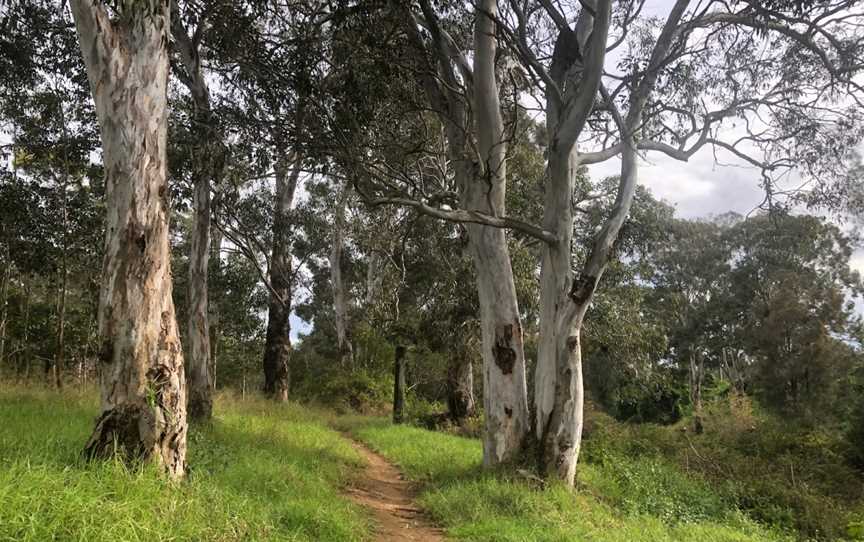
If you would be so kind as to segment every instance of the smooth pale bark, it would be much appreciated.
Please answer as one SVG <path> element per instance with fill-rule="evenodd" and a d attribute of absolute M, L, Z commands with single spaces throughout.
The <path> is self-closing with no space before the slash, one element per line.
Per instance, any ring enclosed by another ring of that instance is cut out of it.
<path fill-rule="evenodd" d="M 102 135 L 107 211 L 105 251 L 98 316 L 101 341 L 101 413 L 84 451 L 89 457 L 120 454 L 126 457 L 156 462 L 172 478 L 184 477 L 186 470 L 186 392 L 183 358 L 172 297 L 168 227 L 167 145 L 167 84 L 169 68 L 168 52 L 170 12 L 167 0 L 140 0 L 122 3 L 122 16 L 111 20 L 103 4 L 87 0 L 70 0 Z"/>
<path fill-rule="evenodd" d="M 610 2 L 598 0 L 591 13 L 583 8 L 574 33 L 561 32 L 552 63 L 551 77 L 564 92 L 565 106 L 561 101 L 561 95 L 547 91 L 547 116 L 550 144 L 544 220 L 544 228 L 555 232 L 558 242 L 545 245 L 542 256 L 540 326 L 537 367 L 535 376 L 536 436 L 539 446 L 539 469 L 542 474 L 559 478 L 571 487 L 574 483 L 582 433 L 584 410 L 584 390 L 581 353 L 581 330 L 586 313 L 611 256 L 621 228 L 629 213 L 635 193 L 638 169 L 636 136 L 642 122 L 642 112 L 657 79 L 659 70 L 671 47 L 678 23 L 688 4 L 688 0 L 679 0 L 673 8 L 652 53 L 648 69 L 632 93 L 626 119 L 622 118 L 615 104 L 609 104 L 621 137 L 621 171 L 616 199 L 609 217 L 596 236 L 585 263 L 576 277 L 571 269 L 572 209 L 573 180 L 579 163 L 575 145 L 591 111 L 600 85 L 611 13 Z M 585 54 L 579 84 L 574 87 L 567 80 L 575 57 L 568 55 L 566 48 L 576 42 Z"/>
<path fill-rule="evenodd" d="M 274 223 L 273 240 L 268 277 L 270 289 L 270 298 L 268 312 L 268 322 L 263 363 L 264 373 L 264 393 L 278 401 L 287 401 L 290 387 L 290 357 L 291 353 L 290 330 L 290 317 L 292 305 L 292 260 L 290 251 L 289 238 L 291 223 L 290 213 L 299 175 L 299 162 L 288 175 L 284 162 L 280 161 L 276 169 L 276 192 L 274 206 Z"/>
<path fill-rule="evenodd" d="M 406 389 L 406 371 L 405 356 L 406 348 L 400 345 L 395 347 L 394 358 L 394 387 L 393 410 L 393 423 L 398 424 L 402 423 L 404 416 L 405 397 Z"/>
<path fill-rule="evenodd" d="M 382 258 L 378 252 L 371 252 L 367 260 L 367 269 L 366 284 L 365 303 L 370 304 L 374 303 L 383 282 L 383 274 L 380 270 Z"/>
<path fill-rule="evenodd" d="M 528 428 L 528 410 L 523 335 L 505 230 L 480 225 L 468 224 L 469 244 L 476 270 L 483 346 L 485 431 L 484 436 L 484 465 L 493 465 L 512 460 L 519 454 Z M 507 147 L 495 70 L 497 46 L 494 18 L 497 14 L 497 0 L 482 0 L 477 7 L 474 34 L 474 114 L 477 148 L 481 162 L 478 174 L 466 188 L 464 200 L 467 208 L 498 216 L 505 216 L 506 166 Z"/>
<path fill-rule="evenodd" d="M 467 211 L 478 211 L 490 216 L 505 216 L 507 136 L 504 132 L 498 85 L 495 73 L 496 42 L 494 17 L 497 13 L 497 1 L 483 0 L 477 4 L 474 38 L 473 73 L 462 55 L 454 55 L 440 29 L 429 2 L 423 0 L 420 4 L 431 38 L 431 51 L 427 50 L 411 12 L 405 10 L 406 30 L 417 54 L 416 60 L 422 67 L 416 74 L 430 103 L 446 130 L 448 155 L 459 191 L 461 208 Z M 469 251 L 475 268 L 481 325 L 485 423 L 483 441 L 485 466 L 492 466 L 518 457 L 529 426 L 523 335 L 507 239 L 504 231 L 495 227 L 467 224 Z M 465 93 L 474 104 L 467 108 Z"/>
<path fill-rule="evenodd" d="M 172 34 L 183 69 L 180 79 L 190 91 L 195 109 L 193 130 L 198 134 L 193 190 L 193 220 L 189 261 L 189 300 L 187 330 L 188 350 L 189 356 L 187 360 L 188 412 L 190 418 L 205 420 L 212 416 L 212 388 L 210 372 L 211 355 L 208 286 L 211 225 L 211 186 L 217 183 L 221 172 L 219 152 L 221 137 L 211 106 L 209 89 L 202 70 L 199 53 L 182 22 L 176 1 L 172 1 Z"/>
<path fill-rule="evenodd" d="M 343 281 L 341 269 L 344 246 L 345 213 L 347 204 L 351 191 L 351 183 L 346 183 L 336 204 L 331 249 L 329 255 L 329 260 L 334 312 L 334 317 L 337 339 L 337 346 L 341 365 L 353 365 L 353 348 L 348 335 L 348 311 L 346 290 Z"/>
<path fill-rule="evenodd" d="M 570 95 L 569 89 L 564 91 L 565 106 L 557 93 L 547 90 L 547 110 L 550 141 L 543 228 L 555 233 L 557 241 L 543 246 L 541 265 L 540 332 L 535 380 L 535 436 L 538 442 L 538 466 L 541 474 L 560 479 L 570 486 L 574 483 L 583 427 L 584 393 L 581 352 L 581 329 L 584 317 L 605 264 L 611 244 L 606 251 L 590 256 L 595 262 L 583 269 L 580 277 L 574 278 L 571 263 L 571 252 L 573 221 L 572 199 L 577 163 L 573 158 L 575 144 L 587 120 L 600 85 L 611 8 L 609 2 L 597 2 L 594 11 L 596 17 L 583 7 L 575 31 L 562 32 L 556 45 L 551 72 L 560 89 L 564 89 L 574 62 L 573 48 L 585 51 L 577 94 Z"/>

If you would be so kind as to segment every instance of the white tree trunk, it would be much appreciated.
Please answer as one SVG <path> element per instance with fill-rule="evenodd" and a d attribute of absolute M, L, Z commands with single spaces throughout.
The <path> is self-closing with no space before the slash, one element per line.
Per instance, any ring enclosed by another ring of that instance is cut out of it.
<path fill-rule="evenodd" d="M 559 478 L 570 486 L 574 484 L 583 424 L 584 394 L 581 353 L 581 325 L 605 265 L 618 230 L 602 232 L 579 278 L 575 278 L 571 266 L 573 218 L 571 204 L 577 164 L 574 154 L 575 145 L 591 111 L 601 81 L 611 6 L 608 2 L 594 2 L 593 12 L 583 6 L 574 32 L 560 34 L 552 64 L 552 76 L 569 99 L 547 90 L 547 123 L 550 139 L 544 218 L 544 228 L 555 233 L 558 240 L 543 247 L 541 267 L 540 332 L 535 380 L 535 435 L 539 449 L 541 475 Z M 568 79 L 574 59 L 582 55 L 583 63 L 579 83 L 573 91 L 568 87 L 574 83 Z M 584 53 L 575 57 L 570 49 L 577 47 Z"/>
<path fill-rule="evenodd" d="M 436 38 L 432 38 L 433 48 L 429 55 L 437 61 L 418 73 L 418 80 L 447 132 L 448 157 L 454 169 L 462 209 L 481 212 L 493 216 L 505 216 L 507 134 L 504 130 L 495 71 L 496 43 L 494 18 L 497 14 L 497 1 L 483 0 L 477 3 L 474 36 L 474 67 L 472 75 L 466 77 L 466 66 L 459 67 L 467 93 L 473 102 L 473 107 L 467 107 L 450 51 Z M 514 459 L 520 452 L 524 438 L 528 431 L 528 411 L 523 336 L 506 235 L 502 229 L 467 223 L 470 253 L 475 267 L 481 321 L 485 419 L 484 438 L 484 465 L 491 466 Z M 425 45 L 410 13 L 406 8 L 407 35 L 419 52 L 425 50 Z M 423 64 L 428 57 L 424 53 L 416 59 Z"/>
<path fill-rule="evenodd" d="M 610 216 L 596 236 L 578 277 L 574 277 L 570 264 L 572 233 L 572 207 L 573 178 L 578 162 L 575 145 L 591 111 L 601 82 L 612 4 L 607 0 L 597 0 L 592 12 L 583 7 L 575 32 L 581 50 L 585 52 L 580 82 L 564 108 L 556 93 L 547 93 L 547 109 L 550 145 L 548 171 L 549 179 L 544 210 L 544 227 L 554 232 L 559 240 L 544 247 L 541 275 L 541 307 L 540 338 L 535 383 L 536 420 L 535 429 L 541 452 L 540 469 L 543 474 L 557 477 L 570 486 L 574 484 L 583 424 L 584 397 L 580 337 L 584 317 L 611 256 L 620 230 L 630 211 L 637 183 L 636 135 L 642 123 L 642 112 L 673 41 L 678 23 L 689 4 L 688 0 L 678 0 L 673 7 L 655 46 L 645 74 L 632 92 L 626 119 L 621 117 L 616 104 L 609 104 L 621 136 L 621 171 L 617 195 Z M 553 60 L 553 76 L 563 89 L 570 67 L 565 61 L 567 54 Z M 562 45 L 572 41 L 566 34 L 561 34 Z M 554 70 L 560 60 L 559 71 Z"/>
<path fill-rule="evenodd" d="M 347 204 L 351 191 L 351 184 L 346 182 L 341 194 L 336 204 L 332 243 L 329 259 L 334 312 L 334 319 L 337 338 L 337 346 L 341 365 L 353 365 L 353 348 L 348 335 L 348 310 L 346 290 L 342 277 L 341 269 L 344 244 L 345 215 Z"/>
<path fill-rule="evenodd" d="M 85 451 L 90 456 L 103 456 L 119 452 L 126 456 L 155 461 L 173 478 L 183 477 L 186 469 L 186 395 L 183 359 L 172 298 L 168 226 L 167 158 L 166 153 L 169 7 L 167 0 L 139 0 L 118 5 L 123 15 L 112 20 L 103 4 L 88 0 L 70 0 L 102 135 L 107 211 L 105 252 L 99 308 L 99 328 L 103 343 L 101 353 L 101 413 Z"/>
<path fill-rule="evenodd" d="M 569 295 L 573 282 L 571 266 L 572 218 L 571 197 L 575 172 L 569 156 L 553 152 L 549 160 L 544 226 L 559 235 L 558 243 L 544 246 L 541 267 L 540 329 L 535 380 L 536 435 L 542 456 L 542 474 L 558 477 L 569 484 L 573 483 L 581 440 L 584 401 L 580 341 L 581 322 L 590 300 L 574 301 Z"/>
<path fill-rule="evenodd" d="M 493 465 L 514 459 L 520 452 L 528 427 L 528 412 L 523 335 L 505 230 L 470 223 L 467 227 L 477 278 L 483 344 L 485 429 L 484 434 L 484 465 Z M 506 166 L 506 142 L 495 71 L 496 42 L 494 17 L 497 13 L 497 0 L 483 0 L 478 3 L 474 35 L 475 48 L 474 67 L 474 110 L 480 159 L 479 172 L 464 189 L 463 200 L 467 209 L 480 211 L 495 216 L 505 216 Z"/>

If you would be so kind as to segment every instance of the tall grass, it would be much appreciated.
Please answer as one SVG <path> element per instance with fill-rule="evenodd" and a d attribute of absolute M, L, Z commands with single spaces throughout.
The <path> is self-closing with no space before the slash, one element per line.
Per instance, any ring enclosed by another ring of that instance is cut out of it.
<path fill-rule="evenodd" d="M 178 484 L 169 483 L 148 467 L 130 468 L 118 462 L 86 462 L 79 457 L 98 409 L 93 395 L 73 392 L 58 393 L 0 386 L 0 541 L 213 541 L 350 541 L 367 539 L 369 528 L 365 514 L 340 496 L 340 487 L 352 477 L 361 460 L 347 442 L 308 410 L 298 406 L 236 400 L 223 396 L 216 402 L 216 420 L 204 427 L 191 427 L 189 438 L 190 479 Z"/>
<path fill-rule="evenodd" d="M 735 506 L 705 483 L 688 477 L 668 464 L 655 460 L 631 460 L 624 469 L 611 463 L 584 464 L 580 466 L 579 488 L 575 492 L 558 485 L 542 488 L 525 478 L 483 471 L 480 467 L 482 457 L 480 441 L 425 430 L 409 426 L 394 426 L 382 420 L 356 418 L 349 421 L 350 430 L 360 439 L 402 467 L 408 476 L 420 483 L 423 488 L 421 502 L 455 539 L 477 541 L 596 541 L 600 542 L 675 541 L 783 541 L 783 536 L 761 527 L 738 511 Z"/>

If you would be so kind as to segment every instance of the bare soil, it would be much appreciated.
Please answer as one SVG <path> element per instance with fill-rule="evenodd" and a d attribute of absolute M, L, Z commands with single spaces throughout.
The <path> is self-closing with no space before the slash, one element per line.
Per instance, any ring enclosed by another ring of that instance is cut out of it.
<path fill-rule="evenodd" d="M 376 542 L 416 541 L 431 542 L 444 542 L 443 531 L 432 524 L 417 505 L 415 500 L 416 494 L 415 488 L 403 476 L 395 466 L 363 444 L 351 439 L 352 444 L 365 460 L 367 464 L 361 476 L 347 491 L 348 496 L 356 503 L 370 510 L 376 522 L 375 537 Z"/>

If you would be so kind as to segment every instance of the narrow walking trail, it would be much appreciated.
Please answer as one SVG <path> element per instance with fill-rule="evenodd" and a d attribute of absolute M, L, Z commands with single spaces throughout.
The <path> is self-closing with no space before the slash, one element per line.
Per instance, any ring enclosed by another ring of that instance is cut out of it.
<path fill-rule="evenodd" d="M 441 542 L 445 540 L 442 530 L 436 527 L 427 519 L 414 501 L 414 492 L 412 486 L 395 466 L 363 444 L 346 435 L 356 450 L 365 460 L 367 464 L 360 479 L 347 489 L 348 496 L 356 503 L 369 509 L 372 513 L 376 522 L 375 539 L 378 542 L 410 541 Z"/>

